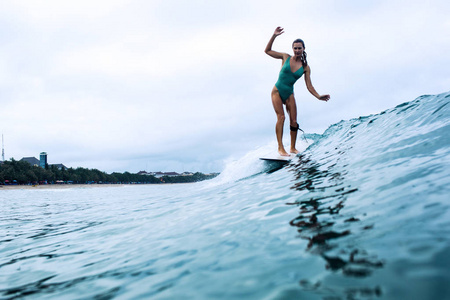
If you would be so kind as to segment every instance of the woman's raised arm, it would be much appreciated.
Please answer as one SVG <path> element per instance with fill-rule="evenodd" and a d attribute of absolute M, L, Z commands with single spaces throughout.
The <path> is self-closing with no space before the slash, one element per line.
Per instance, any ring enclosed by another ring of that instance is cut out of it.
<path fill-rule="evenodd" d="M 281 27 L 277 27 L 274 32 L 265 49 L 265 53 L 272 57 L 279 59 L 284 59 L 284 56 L 287 54 L 282 53 L 272 50 L 272 46 L 275 39 L 275 38 L 283 33 L 284 33 L 284 29 Z"/>

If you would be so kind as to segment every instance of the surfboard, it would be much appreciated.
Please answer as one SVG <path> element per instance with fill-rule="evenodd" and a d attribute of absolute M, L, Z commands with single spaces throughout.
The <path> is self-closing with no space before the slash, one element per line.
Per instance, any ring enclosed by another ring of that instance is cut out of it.
<path fill-rule="evenodd" d="M 271 162 L 283 164 L 288 163 L 292 160 L 292 158 L 291 156 L 285 157 L 280 156 L 278 157 L 261 157 L 260 160 Z"/>
<path fill-rule="evenodd" d="M 265 168 L 265 172 L 270 173 L 272 173 L 283 168 L 285 166 L 292 160 L 293 156 L 276 156 L 270 157 L 260 157 L 260 160 L 264 161 Z"/>

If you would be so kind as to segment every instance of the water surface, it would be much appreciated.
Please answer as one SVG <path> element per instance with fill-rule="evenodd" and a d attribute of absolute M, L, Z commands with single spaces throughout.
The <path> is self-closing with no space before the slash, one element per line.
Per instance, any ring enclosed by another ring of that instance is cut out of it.
<path fill-rule="evenodd" d="M 213 180 L 194 184 L 129 186 L 94 188 L 0 190 L 0 299 L 49 299 L 299 299 L 450 299 L 450 277 L 450 222 L 449 201 L 450 179 L 450 92 L 440 95 L 420 97 L 379 114 L 340 122 L 332 126 L 311 145 L 287 166 L 272 173 L 258 158 L 267 148 L 257 149 L 239 161 L 230 163 L 221 175 Z"/>

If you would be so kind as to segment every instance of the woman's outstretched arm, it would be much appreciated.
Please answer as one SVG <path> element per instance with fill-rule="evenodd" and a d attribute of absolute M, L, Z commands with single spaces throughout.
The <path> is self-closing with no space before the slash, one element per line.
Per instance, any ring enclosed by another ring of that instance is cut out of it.
<path fill-rule="evenodd" d="M 305 81 L 308 91 L 319 100 L 327 101 L 330 99 L 330 95 L 327 94 L 323 95 L 319 95 L 313 86 L 311 80 L 310 76 L 311 72 L 309 65 L 305 67 Z"/>

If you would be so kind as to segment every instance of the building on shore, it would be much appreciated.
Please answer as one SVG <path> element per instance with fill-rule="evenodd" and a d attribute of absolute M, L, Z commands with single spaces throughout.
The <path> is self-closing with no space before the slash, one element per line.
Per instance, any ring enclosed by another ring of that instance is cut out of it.
<path fill-rule="evenodd" d="M 41 168 L 45 168 L 47 164 L 47 153 L 45 152 L 41 152 L 40 155 L 40 166 Z"/>
<path fill-rule="evenodd" d="M 47 161 L 47 153 L 45 152 L 41 152 L 40 155 L 40 160 L 34 157 L 24 157 L 20 160 L 23 161 L 28 162 L 30 165 L 35 166 L 39 166 L 43 168 L 45 168 L 47 165 L 51 167 L 52 165 L 60 170 L 68 168 L 64 165 L 60 163 L 58 164 L 48 164 Z"/>
<path fill-rule="evenodd" d="M 4 146 L 4 142 L 3 133 L 2 136 L 2 161 L 0 162 L 4 162 L 5 160 L 5 155 Z"/>
<path fill-rule="evenodd" d="M 40 166 L 40 162 L 37 158 L 33 157 L 24 157 L 20 160 L 23 161 L 28 162 L 30 165 L 35 166 Z"/>
<path fill-rule="evenodd" d="M 172 177 L 178 176 L 182 176 L 183 175 L 176 172 L 151 172 L 141 171 L 136 174 L 141 175 L 149 175 L 153 176 L 157 178 L 160 178 L 165 176 Z"/>

